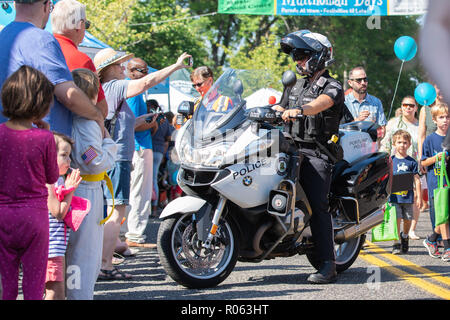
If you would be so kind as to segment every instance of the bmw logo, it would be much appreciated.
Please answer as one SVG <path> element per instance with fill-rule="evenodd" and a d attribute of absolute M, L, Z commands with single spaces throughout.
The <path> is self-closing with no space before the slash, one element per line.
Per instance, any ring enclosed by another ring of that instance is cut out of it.
<path fill-rule="evenodd" d="M 243 178 L 243 184 L 246 186 L 248 186 L 252 184 L 252 178 L 251 176 L 247 176 Z"/>

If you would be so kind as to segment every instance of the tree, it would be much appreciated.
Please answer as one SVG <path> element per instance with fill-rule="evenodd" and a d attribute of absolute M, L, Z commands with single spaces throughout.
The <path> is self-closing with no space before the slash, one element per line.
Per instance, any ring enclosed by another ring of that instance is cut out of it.
<path fill-rule="evenodd" d="M 177 5 L 176 0 L 161 0 L 157 1 L 143 0 L 101 0 L 97 1 L 87 0 L 81 0 L 87 7 L 87 16 L 92 21 L 93 28 L 89 31 L 100 40 L 117 50 L 131 52 L 142 58 L 152 67 L 160 69 L 176 62 L 177 57 L 185 51 L 200 59 L 207 56 L 203 41 L 195 34 L 195 29 L 190 27 L 183 19 L 189 16 L 189 11 Z"/>

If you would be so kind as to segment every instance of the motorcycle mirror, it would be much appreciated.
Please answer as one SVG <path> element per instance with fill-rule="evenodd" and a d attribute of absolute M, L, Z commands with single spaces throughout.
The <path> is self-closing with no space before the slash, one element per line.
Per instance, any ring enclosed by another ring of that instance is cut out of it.
<path fill-rule="evenodd" d="M 185 101 L 181 102 L 178 108 L 178 113 L 179 113 L 186 117 L 193 115 L 194 111 L 194 102 L 190 101 Z"/>
<path fill-rule="evenodd" d="M 296 74 L 292 71 L 290 70 L 288 70 L 284 72 L 282 76 L 282 83 L 284 87 L 290 87 L 294 86 L 297 80 Z"/>
<path fill-rule="evenodd" d="M 242 94 L 244 90 L 243 86 L 242 81 L 238 79 L 238 80 L 235 81 L 233 88 L 234 93 L 240 97 L 241 97 Z"/>

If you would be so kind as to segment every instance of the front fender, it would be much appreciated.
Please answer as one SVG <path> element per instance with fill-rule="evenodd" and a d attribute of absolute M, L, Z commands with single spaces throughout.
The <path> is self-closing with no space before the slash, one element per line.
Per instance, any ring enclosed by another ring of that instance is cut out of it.
<path fill-rule="evenodd" d="M 168 217 L 177 213 L 183 213 L 195 212 L 199 210 L 206 202 L 205 200 L 195 197 L 189 196 L 180 197 L 175 199 L 169 203 L 163 210 L 160 215 L 159 219 L 164 219 Z"/>

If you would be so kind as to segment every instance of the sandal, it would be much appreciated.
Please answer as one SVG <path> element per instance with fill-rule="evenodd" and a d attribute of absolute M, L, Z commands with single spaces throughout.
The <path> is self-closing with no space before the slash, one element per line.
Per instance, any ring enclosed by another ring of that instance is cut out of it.
<path fill-rule="evenodd" d="M 125 257 L 121 255 L 118 253 L 114 252 L 113 254 L 112 263 L 113 265 L 117 265 L 121 264 L 125 261 Z"/>
<path fill-rule="evenodd" d="M 132 279 L 132 275 L 127 274 L 116 267 L 115 267 L 111 270 L 109 270 L 101 269 L 98 278 L 98 280 L 128 280 Z"/>

